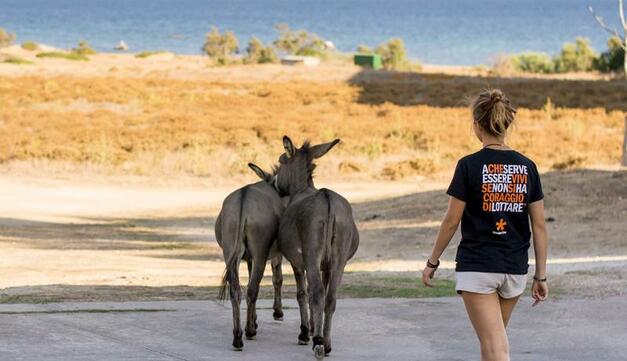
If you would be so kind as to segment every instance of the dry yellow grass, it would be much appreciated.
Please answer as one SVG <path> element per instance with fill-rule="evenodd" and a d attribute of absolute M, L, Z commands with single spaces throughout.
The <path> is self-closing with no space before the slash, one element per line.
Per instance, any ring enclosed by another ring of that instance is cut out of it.
<path fill-rule="evenodd" d="M 554 82 L 518 79 L 502 81 L 468 77 L 429 76 L 408 78 L 399 75 L 391 80 L 316 81 L 300 80 L 285 82 L 254 81 L 240 82 L 147 78 L 34 76 L 0 77 L 0 161 L 5 165 L 44 159 L 93 167 L 115 174 L 180 175 L 231 177 L 247 172 L 246 163 L 252 161 L 266 167 L 275 162 L 282 149 L 280 137 L 287 133 L 297 141 L 307 138 L 318 141 L 340 137 L 344 144 L 330 155 L 321 169 L 323 174 L 340 172 L 344 177 L 370 177 L 390 179 L 448 171 L 459 157 L 476 149 L 479 145 L 472 135 L 468 109 L 464 105 L 464 97 L 487 85 L 503 87 L 521 107 L 510 142 L 517 149 L 530 156 L 544 169 L 619 163 L 621 152 L 626 91 L 622 83 L 602 81 L 590 82 Z M 549 96 L 554 102 L 545 105 Z"/>

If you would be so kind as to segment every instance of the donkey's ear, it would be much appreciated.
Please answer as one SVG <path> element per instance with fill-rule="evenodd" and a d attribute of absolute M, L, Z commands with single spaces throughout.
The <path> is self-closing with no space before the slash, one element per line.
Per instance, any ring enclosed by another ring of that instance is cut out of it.
<path fill-rule="evenodd" d="M 256 165 L 252 163 L 248 163 L 248 165 L 258 177 L 265 181 L 266 181 L 272 177 L 270 174 L 264 171 L 259 167 Z"/>
<path fill-rule="evenodd" d="M 340 142 L 340 139 L 336 139 L 331 142 L 327 143 L 325 143 L 313 146 L 310 149 L 310 154 L 311 154 L 313 158 L 319 158 L 323 156 L 337 144 Z"/>
<path fill-rule="evenodd" d="M 283 145 L 285 149 L 286 153 L 285 154 L 287 158 L 289 158 L 293 156 L 296 152 L 296 148 L 294 146 L 292 141 L 288 136 L 284 136 L 283 139 Z"/>

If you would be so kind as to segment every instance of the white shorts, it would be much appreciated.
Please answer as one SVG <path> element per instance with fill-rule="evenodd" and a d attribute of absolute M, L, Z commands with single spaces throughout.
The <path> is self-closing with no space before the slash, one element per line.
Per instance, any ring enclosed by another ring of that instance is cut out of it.
<path fill-rule="evenodd" d="M 491 294 L 497 292 L 501 297 L 507 299 L 519 296 L 525 291 L 527 280 L 527 275 L 479 272 L 455 272 L 456 282 L 456 290 L 460 295 L 462 291 L 483 294 Z"/>

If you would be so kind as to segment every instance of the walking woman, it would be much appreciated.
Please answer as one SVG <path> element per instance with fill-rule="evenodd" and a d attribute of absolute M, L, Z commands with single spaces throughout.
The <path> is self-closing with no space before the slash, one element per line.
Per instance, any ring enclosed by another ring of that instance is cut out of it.
<path fill-rule="evenodd" d="M 461 220 L 462 238 L 457 251 L 456 262 L 456 290 L 462 297 L 470 320 L 480 341 L 482 361 L 510 361 L 506 328 L 512 312 L 527 283 L 528 253 L 532 229 L 536 264 L 531 296 L 535 299 L 534 306 L 547 298 L 549 292 L 546 280 L 547 234 L 545 226 L 543 194 L 539 175 L 535 164 L 529 159 L 505 145 L 505 137 L 507 130 L 514 120 L 516 111 L 506 96 L 499 90 L 488 90 L 480 93 L 474 102 L 472 109 L 474 133 L 483 144 L 482 149 L 459 160 L 447 193 L 450 197 L 448 209 L 442 223 L 431 255 L 427 261 L 422 280 L 426 286 L 432 287 L 431 281 L 440 263 L 439 258 L 447 247 Z"/>

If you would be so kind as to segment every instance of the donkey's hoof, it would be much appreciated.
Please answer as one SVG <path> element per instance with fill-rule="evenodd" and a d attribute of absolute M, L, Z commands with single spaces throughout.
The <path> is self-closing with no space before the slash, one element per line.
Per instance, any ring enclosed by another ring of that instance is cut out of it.
<path fill-rule="evenodd" d="M 325 349 L 323 345 L 317 345 L 313 348 L 316 359 L 319 360 L 323 359 L 325 355 Z"/>
<path fill-rule="evenodd" d="M 247 331 L 245 332 L 247 340 L 252 340 L 256 339 L 256 334 L 257 334 L 256 330 L 254 331 Z"/>
<path fill-rule="evenodd" d="M 309 334 L 309 329 L 306 327 L 301 325 L 300 328 L 301 331 L 298 337 L 298 344 L 301 345 L 306 345 L 308 344 L 310 339 Z"/>
<path fill-rule="evenodd" d="M 243 347 L 243 342 L 241 338 L 239 339 L 234 339 L 232 344 L 234 352 L 235 351 L 242 351 Z"/>
<path fill-rule="evenodd" d="M 324 346 L 325 356 L 327 356 L 331 353 L 332 349 L 331 346 L 324 345 L 326 346 Z"/>
<path fill-rule="evenodd" d="M 283 313 L 281 310 L 276 310 L 273 312 L 273 316 L 274 320 L 281 321 L 283 321 L 284 314 Z"/>

